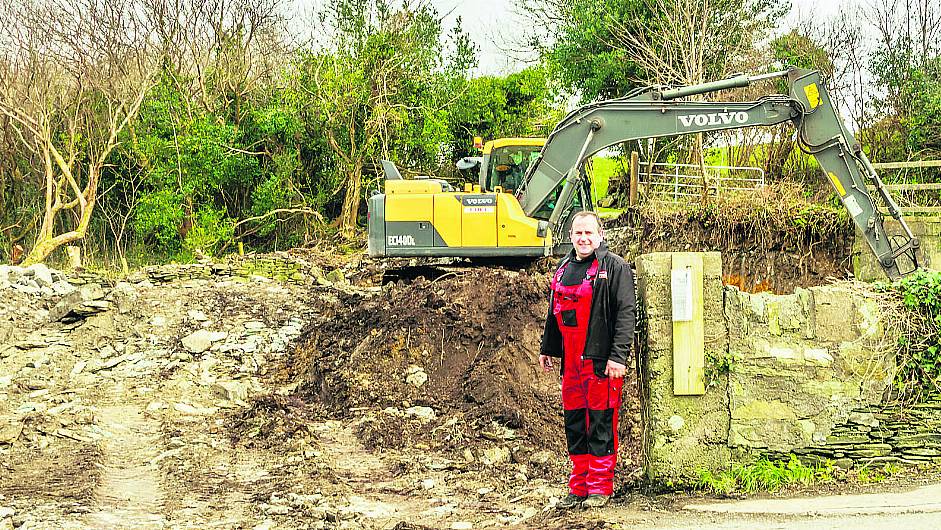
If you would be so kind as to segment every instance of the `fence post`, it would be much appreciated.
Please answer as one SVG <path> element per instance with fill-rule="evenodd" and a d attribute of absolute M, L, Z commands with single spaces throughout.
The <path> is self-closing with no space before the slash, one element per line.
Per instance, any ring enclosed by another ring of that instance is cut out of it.
<path fill-rule="evenodd" d="M 674 178 L 674 202 L 678 202 L 679 192 L 679 166 L 678 163 L 675 167 Z"/>
<path fill-rule="evenodd" d="M 639 155 L 637 151 L 631 151 L 630 170 L 629 193 L 629 205 L 634 206 L 638 203 L 638 198 L 639 163 Z"/>

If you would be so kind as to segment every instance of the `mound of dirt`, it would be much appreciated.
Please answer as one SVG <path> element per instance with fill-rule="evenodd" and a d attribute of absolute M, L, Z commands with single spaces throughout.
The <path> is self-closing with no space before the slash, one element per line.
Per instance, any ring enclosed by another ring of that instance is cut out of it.
<path fill-rule="evenodd" d="M 373 449 L 415 448 L 442 451 L 458 458 L 490 464 L 518 462 L 554 475 L 564 466 L 564 443 L 558 378 L 539 372 L 536 362 L 546 310 L 547 275 L 543 273 L 480 268 L 464 270 L 430 281 L 420 277 L 411 283 L 388 284 L 382 291 L 366 294 L 352 293 L 338 305 L 336 317 L 308 329 L 294 355 L 289 377 L 302 380 L 296 394 L 308 403 L 317 405 L 326 417 L 361 416 L 357 434 L 366 447 Z M 627 384 L 621 431 L 626 462 L 635 467 L 639 461 L 639 402 L 636 398 L 636 380 Z"/>
<path fill-rule="evenodd" d="M 546 423 L 554 424 L 553 393 L 548 385 L 536 386 L 535 358 L 537 354 L 545 308 L 545 277 L 498 270 L 477 269 L 435 282 L 420 278 L 408 285 L 403 283 L 358 301 L 349 299 L 350 313 L 309 330 L 307 339 L 295 354 L 306 381 L 298 391 L 325 407 L 331 415 L 347 416 L 354 409 L 428 407 L 438 412 L 462 412 L 469 422 L 488 424 L 492 421 L 513 429 L 521 429 L 537 438 L 546 433 Z"/>

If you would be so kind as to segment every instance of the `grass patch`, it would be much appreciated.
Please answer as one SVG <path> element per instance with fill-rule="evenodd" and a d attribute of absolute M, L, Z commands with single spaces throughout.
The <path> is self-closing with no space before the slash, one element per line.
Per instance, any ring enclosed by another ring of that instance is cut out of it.
<path fill-rule="evenodd" d="M 792 454 L 788 461 L 772 461 L 764 457 L 751 464 L 738 466 L 731 470 L 715 474 L 707 470 L 701 470 L 697 488 L 720 495 L 727 495 L 738 492 L 748 493 L 765 492 L 775 492 L 783 487 L 796 485 L 807 486 L 819 483 L 826 483 L 834 481 L 834 469 L 831 463 L 827 462 L 821 465 L 807 466 Z"/>
<path fill-rule="evenodd" d="M 861 483 L 878 483 L 882 482 L 888 478 L 901 472 L 902 467 L 894 463 L 887 463 L 880 467 L 873 467 L 866 465 L 856 468 L 856 478 Z"/>
<path fill-rule="evenodd" d="M 592 167 L 591 176 L 592 190 L 596 201 L 606 197 L 608 193 L 609 183 L 610 179 L 617 175 L 627 171 L 625 164 L 620 160 L 616 158 L 596 157 L 591 159 Z"/>

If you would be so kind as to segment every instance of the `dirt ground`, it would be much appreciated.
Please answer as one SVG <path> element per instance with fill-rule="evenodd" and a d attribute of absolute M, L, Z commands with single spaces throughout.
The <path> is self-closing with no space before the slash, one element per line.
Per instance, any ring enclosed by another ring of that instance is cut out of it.
<path fill-rule="evenodd" d="M 291 282 L 213 274 L 187 279 L 164 273 L 118 282 L 85 278 L 79 295 L 4 289 L 0 312 L 0 529 L 81 528 L 365 528 L 369 529 L 508 528 L 624 528 L 637 524 L 684 527 L 696 519 L 674 513 L 690 496 L 645 493 L 638 479 L 642 471 L 640 408 L 635 375 L 626 384 L 615 501 L 606 511 L 564 513 L 553 507 L 564 492 L 566 475 L 558 376 L 537 371 L 535 362 L 546 308 L 547 273 L 541 268 L 431 267 L 417 277 L 381 285 L 385 264 L 355 259 L 336 270 L 336 260 L 306 256 L 333 280 L 298 273 Z"/>
<path fill-rule="evenodd" d="M 439 275 L 377 286 L 377 264 L 353 263 L 341 271 L 354 281 L 284 283 L 261 277 L 213 277 L 156 283 L 149 280 L 88 285 L 97 313 L 61 315 L 64 296 L 5 290 L 0 316 L 0 528 L 435 528 L 540 526 L 564 488 L 565 464 L 557 375 L 537 373 L 535 362 L 545 309 L 545 272 L 488 268 L 457 268 Z M 633 378 L 626 392 L 621 427 L 620 489 L 632 483 L 640 472 L 640 410 Z"/>

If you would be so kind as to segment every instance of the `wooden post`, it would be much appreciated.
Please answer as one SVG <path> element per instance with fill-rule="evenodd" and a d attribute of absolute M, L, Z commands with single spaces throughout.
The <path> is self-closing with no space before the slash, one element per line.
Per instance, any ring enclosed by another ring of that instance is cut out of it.
<path fill-rule="evenodd" d="M 705 391 L 704 370 L 703 258 L 701 253 L 674 253 L 672 257 L 671 278 L 671 290 L 673 321 L 673 371 L 674 395 L 703 395 Z"/>
<path fill-rule="evenodd" d="M 638 203 L 638 198 L 639 163 L 639 154 L 635 151 L 631 151 L 630 170 L 629 193 L 629 205 L 634 206 Z"/>

